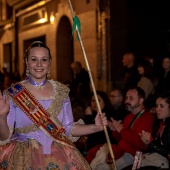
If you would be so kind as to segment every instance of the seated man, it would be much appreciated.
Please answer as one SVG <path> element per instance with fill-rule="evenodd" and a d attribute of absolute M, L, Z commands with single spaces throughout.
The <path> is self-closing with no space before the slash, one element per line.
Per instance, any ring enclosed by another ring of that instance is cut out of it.
<path fill-rule="evenodd" d="M 116 88 L 114 89 L 110 92 L 109 98 L 112 105 L 112 113 L 111 111 L 109 115 L 107 115 L 108 119 L 109 121 L 111 117 L 116 120 L 121 120 L 123 121 L 125 117 L 125 116 L 130 112 L 126 110 L 125 107 L 124 101 L 124 97 L 123 93 L 121 89 Z"/>
<path fill-rule="evenodd" d="M 149 132 L 153 131 L 152 130 L 152 126 L 154 121 L 154 117 L 144 106 L 145 93 L 144 92 L 141 88 L 137 87 L 128 90 L 126 94 L 125 105 L 126 105 L 126 109 L 131 112 L 125 118 L 123 123 L 120 121 L 114 120 L 112 117 L 110 123 L 109 121 L 109 126 L 112 131 L 113 136 L 117 139 L 118 143 L 117 145 L 112 145 L 112 147 L 115 159 L 116 160 L 117 170 L 120 170 L 129 165 L 133 163 L 135 153 L 138 151 L 146 150 L 146 145 L 144 145 L 140 138 L 140 135 L 143 129 Z M 109 164 L 109 160 L 112 161 L 112 159 L 109 155 L 109 152 L 107 144 L 103 144 L 105 145 L 99 145 L 96 147 L 91 149 L 86 157 L 87 160 L 90 164 L 92 169 L 95 170 L 110 170 L 111 168 Z M 106 157 L 107 159 L 107 164 L 106 161 Z"/>

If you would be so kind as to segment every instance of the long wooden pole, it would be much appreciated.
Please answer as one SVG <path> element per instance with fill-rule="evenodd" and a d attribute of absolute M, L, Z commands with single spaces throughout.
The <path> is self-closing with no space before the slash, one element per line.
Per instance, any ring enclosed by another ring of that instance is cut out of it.
<path fill-rule="evenodd" d="M 94 83 L 91 72 L 87 58 L 83 44 L 80 33 L 77 26 L 76 27 L 76 31 L 79 39 L 83 54 L 87 69 L 87 70 L 89 74 L 90 79 L 92 87 L 92 88 L 96 102 L 98 110 L 100 113 L 101 115 L 102 113 L 101 108 L 99 102 L 96 91 L 94 84 Z M 106 126 L 104 126 L 104 130 L 106 138 L 110 153 L 111 157 L 113 161 L 113 162 L 112 166 L 113 170 L 117 170 L 117 169 L 114 157 L 113 151 L 112 149 L 110 140 Z M 72 16 L 73 19 L 75 16 L 73 10 L 72 5 L 70 0 L 68 0 L 69 5 L 70 7 L 70 9 Z"/>

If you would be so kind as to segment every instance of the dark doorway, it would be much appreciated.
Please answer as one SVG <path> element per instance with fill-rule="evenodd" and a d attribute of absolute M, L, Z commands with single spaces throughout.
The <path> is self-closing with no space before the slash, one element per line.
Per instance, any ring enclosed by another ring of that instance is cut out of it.
<path fill-rule="evenodd" d="M 57 80 L 63 83 L 64 83 L 67 81 L 71 81 L 72 77 L 72 72 L 70 66 L 73 61 L 73 43 L 72 30 L 71 25 L 69 19 L 65 16 L 64 16 L 60 19 L 57 32 L 57 68 Z"/>
<path fill-rule="evenodd" d="M 8 73 L 12 74 L 12 43 L 8 43 L 3 45 L 4 57 L 4 66 L 2 66 L 6 68 Z"/>

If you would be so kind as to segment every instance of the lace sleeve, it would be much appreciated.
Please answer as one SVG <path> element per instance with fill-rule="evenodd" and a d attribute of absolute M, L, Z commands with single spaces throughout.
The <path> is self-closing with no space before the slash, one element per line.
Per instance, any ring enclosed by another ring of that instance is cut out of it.
<path fill-rule="evenodd" d="M 78 124 L 85 124 L 83 120 L 81 119 L 77 120 L 79 121 L 73 123 L 73 125 L 70 130 L 70 132 L 68 136 L 68 137 L 72 142 L 76 142 L 80 137 L 74 137 L 72 136 L 72 132 L 75 128 L 75 125 Z"/>
<path fill-rule="evenodd" d="M 10 139 L 13 133 L 13 127 L 9 127 L 10 133 L 9 137 L 7 137 L 9 138 L 3 141 L 0 140 L 0 145 L 5 145 L 5 144 L 10 142 Z"/>

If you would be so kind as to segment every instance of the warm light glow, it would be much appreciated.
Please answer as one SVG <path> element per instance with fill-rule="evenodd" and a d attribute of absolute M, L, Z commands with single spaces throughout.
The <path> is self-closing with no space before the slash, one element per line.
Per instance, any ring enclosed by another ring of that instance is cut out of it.
<path fill-rule="evenodd" d="M 47 19 L 45 18 L 43 18 L 38 21 L 39 23 L 43 23 L 47 22 Z"/>
<path fill-rule="evenodd" d="M 53 24 L 55 20 L 55 17 L 53 12 L 51 12 L 50 19 L 50 23 Z"/>
<path fill-rule="evenodd" d="M 6 30 L 10 29 L 15 25 L 13 23 L 9 23 L 5 25 L 3 29 Z"/>
<path fill-rule="evenodd" d="M 47 15 L 46 11 L 43 11 L 43 15 L 41 19 L 38 20 L 38 23 L 42 23 L 40 24 L 47 22 L 48 21 L 47 16 Z"/>

